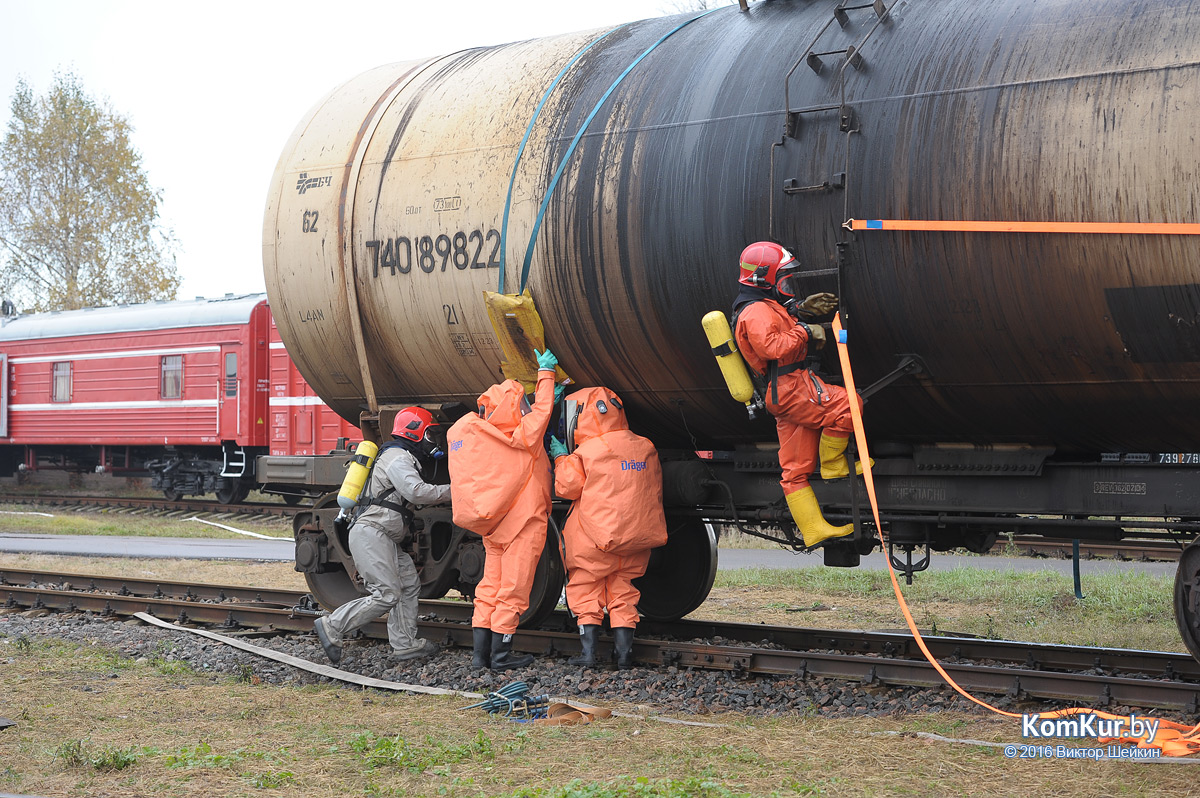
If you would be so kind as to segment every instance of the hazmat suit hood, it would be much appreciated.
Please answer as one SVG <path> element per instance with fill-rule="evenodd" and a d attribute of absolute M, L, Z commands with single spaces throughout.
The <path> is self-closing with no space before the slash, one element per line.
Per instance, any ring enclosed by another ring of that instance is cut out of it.
<path fill-rule="evenodd" d="M 482 417 L 506 435 L 511 436 L 519 426 L 524 413 L 522 405 L 527 405 L 524 389 L 521 383 L 515 380 L 507 380 L 489 388 L 485 393 L 478 397 L 477 404 L 482 410 Z"/>
<path fill-rule="evenodd" d="M 607 388 L 593 387 L 574 392 L 565 398 L 567 402 L 574 401 L 582 405 L 578 421 L 575 427 L 575 446 L 578 447 L 588 440 L 615 431 L 629 429 L 622 403 L 616 394 Z"/>

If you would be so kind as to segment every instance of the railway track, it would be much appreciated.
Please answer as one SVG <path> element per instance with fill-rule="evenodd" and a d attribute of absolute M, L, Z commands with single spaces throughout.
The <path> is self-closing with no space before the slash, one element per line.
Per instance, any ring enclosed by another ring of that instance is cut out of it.
<path fill-rule="evenodd" d="M 291 517 L 301 505 L 291 506 L 282 503 L 262 502 L 246 502 L 235 504 L 224 504 L 213 501 L 180 499 L 173 501 L 162 498 L 132 498 L 105 496 L 41 495 L 0 497 L 0 502 L 56 508 L 78 512 L 91 511 L 104 511 L 133 514 L 153 513 L 171 517 L 178 515 L 201 514 L 230 517 Z"/>
<path fill-rule="evenodd" d="M 923 638 L 933 655 L 959 684 L 974 693 L 1034 699 L 1052 699 L 1098 706 L 1153 708 L 1200 713 L 1200 665 L 1186 654 L 1052 645 L 943 636 Z M 684 620 L 669 624 L 641 623 L 634 651 L 638 663 L 726 671 L 747 676 L 781 674 L 828 678 L 882 686 L 937 687 L 943 680 L 918 652 L 915 640 L 906 633 L 840 631 Z M 39 608 L 120 616 L 143 612 L 180 623 L 214 625 L 235 636 L 309 632 L 319 612 L 308 595 L 300 592 L 42 572 L 19 569 L 0 569 L 0 605 L 18 610 Z M 470 603 L 440 600 L 421 602 L 423 635 L 448 645 L 471 647 Z M 518 631 L 513 648 L 545 656 L 578 653 L 578 636 L 566 614 L 559 611 L 540 629 Z M 368 636 L 386 639 L 386 627 L 378 621 L 363 630 Z"/>

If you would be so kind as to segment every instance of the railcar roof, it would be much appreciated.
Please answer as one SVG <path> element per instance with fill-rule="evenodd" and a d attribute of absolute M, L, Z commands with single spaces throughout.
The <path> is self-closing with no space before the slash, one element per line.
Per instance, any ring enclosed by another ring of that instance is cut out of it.
<path fill-rule="evenodd" d="M 265 292 L 211 299 L 199 298 L 192 300 L 163 301 L 141 304 L 28 314 L 0 320 L 0 342 L 123 332 L 149 331 L 197 326 L 212 326 L 247 323 L 254 307 L 267 300 Z"/>

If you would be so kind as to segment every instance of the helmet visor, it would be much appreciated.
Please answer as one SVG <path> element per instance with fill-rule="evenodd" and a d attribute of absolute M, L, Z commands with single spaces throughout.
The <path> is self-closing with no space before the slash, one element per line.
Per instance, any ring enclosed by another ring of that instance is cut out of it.
<path fill-rule="evenodd" d="M 435 458 L 443 457 L 445 449 L 444 445 L 445 437 L 445 431 L 442 426 L 436 424 L 432 424 L 426 428 L 422 440 L 422 447 L 427 454 Z"/>
<path fill-rule="evenodd" d="M 776 289 L 779 294 L 785 297 L 792 298 L 798 296 L 801 290 L 801 281 L 800 276 L 793 268 L 785 272 L 781 272 L 776 285 Z"/>

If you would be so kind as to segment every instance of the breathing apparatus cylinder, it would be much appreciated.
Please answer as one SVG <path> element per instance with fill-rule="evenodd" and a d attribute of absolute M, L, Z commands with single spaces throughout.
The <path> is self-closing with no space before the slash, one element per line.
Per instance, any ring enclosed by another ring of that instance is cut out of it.
<path fill-rule="evenodd" d="M 342 511 L 339 515 L 345 515 L 356 506 L 360 498 L 372 465 L 378 451 L 378 446 L 370 441 L 363 441 L 358 444 L 352 457 L 338 495 L 337 502 Z"/>
<path fill-rule="evenodd" d="M 752 418 L 756 415 L 755 388 L 745 362 L 737 348 L 732 330 L 725 314 L 720 311 L 711 311 L 702 318 L 702 326 L 732 397 L 746 406 Z"/>

